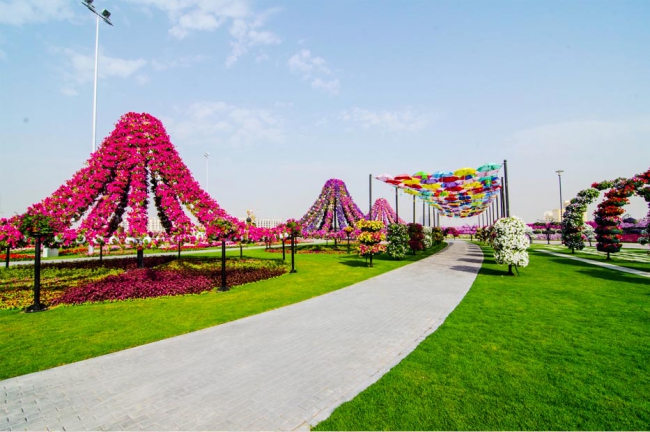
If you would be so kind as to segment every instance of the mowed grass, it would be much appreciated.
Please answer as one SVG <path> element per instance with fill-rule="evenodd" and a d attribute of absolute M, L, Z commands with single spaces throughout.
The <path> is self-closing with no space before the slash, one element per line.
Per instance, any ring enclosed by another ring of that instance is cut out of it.
<path fill-rule="evenodd" d="M 545 245 L 533 245 L 532 249 L 543 249 L 553 252 L 586 259 L 601 263 L 605 263 L 629 268 L 647 272 L 650 272 L 650 256 L 648 256 L 647 249 L 627 248 L 623 247 L 620 253 L 610 253 L 610 260 L 606 260 L 606 254 L 597 252 L 595 247 L 586 246 L 582 252 L 577 250 L 573 254 L 571 250 L 565 247 L 559 248 L 550 248 Z"/>
<path fill-rule="evenodd" d="M 14 310 L 0 311 L 0 379 L 7 378 L 58 366 L 213 326 L 301 301 L 339 289 L 397 268 L 431 255 L 446 245 L 441 245 L 417 256 L 409 255 L 402 261 L 394 261 L 385 256 L 374 257 L 374 268 L 367 268 L 363 259 L 355 255 L 296 255 L 296 267 L 298 272 L 251 284 L 234 287 L 231 291 L 222 293 L 214 291 L 202 294 L 75 306 L 60 306 L 45 312 L 28 314 Z M 261 250 L 244 250 L 244 256 L 280 260 L 282 255 Z M 220 260 L 218 253 L 208 254 L 194 254 L 191 256 L 212 256 Z M 226 255 L 239 256 L 239 250 L 228 251 Z M 291 259 L 287 253 L 287 263 Z"/>
<path fill-rule="evenodd" d="M 317 426 L 317 430 L 650 430 L 650 279 L 635 276 L 537 252 L 531 252 L 530 266 L 520 270 L 521 277 L 504 277 L 505 267 L 496 265 L 487 247 L 486 260 L 475 282 L 466 297 L 440 328 L 386 375 L 351 401 L 342 405 L 326 420 Z"/>

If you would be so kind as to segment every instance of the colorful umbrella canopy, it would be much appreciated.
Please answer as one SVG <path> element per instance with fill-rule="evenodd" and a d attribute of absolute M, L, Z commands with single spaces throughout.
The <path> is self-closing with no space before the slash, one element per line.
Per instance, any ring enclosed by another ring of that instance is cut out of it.
<path fill-rule="evenodd" d="M 393 177 L 386 173 L 376 178 L 397 187 L 403 188 L 406 193 L 418 197 L 441 212 L 444 216 L 453 217 L 468 217 L 477 215 L 485 211 L 496 197 L 501 186 L 499 174 L 501 164 L 485 164 L 477 168 L 465 167 L 453 171 L 436 171 L 431 174 L 422 170 L 412 175 L 403 174 Z"/>

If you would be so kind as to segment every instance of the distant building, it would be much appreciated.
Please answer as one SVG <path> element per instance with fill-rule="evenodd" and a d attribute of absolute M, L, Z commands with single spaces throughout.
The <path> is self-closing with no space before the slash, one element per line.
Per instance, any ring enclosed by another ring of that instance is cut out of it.
<path fill-rule="evenodd" d="M 159 218 L 149 218 L 148 220 L 147 227 L 147 231 L 150 232 L 156 233 L 163 232 L 165 231 Z"/>
<path fill-rule="evenodd" d="M 257 219 L 256 218 L 255 223 L 257 227 L 266 228 L 273 228 L 283 223 L 281 219 Z"/>

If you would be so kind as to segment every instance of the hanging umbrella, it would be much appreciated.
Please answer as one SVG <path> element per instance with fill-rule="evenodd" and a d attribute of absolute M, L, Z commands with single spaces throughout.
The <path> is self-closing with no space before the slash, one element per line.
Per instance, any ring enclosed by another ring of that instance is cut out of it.
<path fill-rule="evenodd" d="M 420 180 L 421 179 L 413 177 L 415 178 L 406 179 L 402 181 L 403 184 L 408 185 L 415 185 L 420 183 Z"/>
<path fill-rule="evenodd" d="M 423 180 L 425 180 L 429 178 L 430 176 L 430 174 L 426 172 L 422 171 L 420 171 L 416 173 L 411 176 Z"/>
<path fill-rule="evenodd" d="M 450 175 L 448 176 L 441 177 L 441 181 L 444 182 L 454 182 L 458 180 L 459 180 L 459 178 L 458 176 Z"/>
<path fill-rule="evenodd" d="M 477 170 L 473 168 L 466 167 L 457 170 L 453 173 L 455 176 L 462 177 L 469 175 L 473 175 L 476 174 Z"/>
<path fill-rule="evenodd" d="M 387 182 L 385 181 L 390 180 L 391 180 L 394 178 L 390 175 L 385 173 L 375 177 L 377 179 L 381 181 Z"/>
<path fill-rule="evenodd" d="M 477 169 L 478 172 L 485 172 L 493 170 L 497 170 L 501 168 L 501 164 L 489 163 L 483 165 L 478 168 Z"/>
<path fill-rule="evenodd" d="M 408 174 L 401 174 L 394 177 L 395 180 L 402 180 L 411 179 L 411 176 Z"/>
<path fill-rule="evenodd" d="M 393 179 L 391 180 L 385 180 L 385 182 L 390 184 L 397 185 L 401 184 L 401 181 Z"/>

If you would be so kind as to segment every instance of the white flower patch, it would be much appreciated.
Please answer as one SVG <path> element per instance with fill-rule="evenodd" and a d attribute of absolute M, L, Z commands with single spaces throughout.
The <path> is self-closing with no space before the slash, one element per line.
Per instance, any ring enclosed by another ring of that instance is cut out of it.
<path fill-rule="evenodd" d="M 498 264 L 514 265 L 518 267 L 526 267 L 530 261 L 526 250 L 530 245 L 530 241 L 527 235 L 527 226 L 521 218 L 517 217 L 500 218 L 494 225 L 495 238 L 493 244 L 495 251 L 494 255 L 495 259 Z"/>

